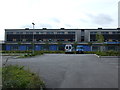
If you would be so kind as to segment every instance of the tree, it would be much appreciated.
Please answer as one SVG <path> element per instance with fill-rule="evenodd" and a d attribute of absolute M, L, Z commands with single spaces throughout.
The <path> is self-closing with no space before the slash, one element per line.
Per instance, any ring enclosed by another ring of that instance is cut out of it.
<path fill-rule="evenodd" d="M 75 42 L 74 42 L 73 46 L 76 51 L 77 44 L 79 43 Z"/>
<path fill-rule="evenodd" d="M 88 42 L 89 47 L 90 45 L 91 51 L 92 49 L 92 45 L 93 43 L 92 42 Z"/>
<path fill-rule="evenodd" d="M 102 43 L 104 42 L 104 36 L 101 34 L 96 34 L 96 36 L 97 42 Z"/>
<path fill-rule="evenodd" d="M 58 46 L 58 50 L 64 50 L 64 47 L 62 45 L 64 44 L 62 42 L 58 42 L 57 44 Z"/>
<path fill-rule="evenodd" d="M 88 42 L 88 45 L 92 46 L 90 45 L 94 44 L 92 42 Z"/>
<path fill-rule="evenodd" d="M 18 50 L 20 50 L 20 48 L 21 42 L 18 42 Z"/>
<path fill-rule="evenodd" d="M 100 40 L 99 40 L 102 44 L 104 41 L 104 37 L 101 33 L 99 36 Z"/>
<path fill-rule="evenodd" d="M 96 34 L 96 38 L 98 43 L 103 43 L 104 42 L 104 36 L 101 34 Z M 103 51 L 104 50 L 103 46 L 105 45 L 102 44 L 100 47 L 100 51 Z"/>
<path fill-rule="evenodd" d="M 49 42 L 46 42 L 45 45 L 45 50 L 49 50 Z"/>

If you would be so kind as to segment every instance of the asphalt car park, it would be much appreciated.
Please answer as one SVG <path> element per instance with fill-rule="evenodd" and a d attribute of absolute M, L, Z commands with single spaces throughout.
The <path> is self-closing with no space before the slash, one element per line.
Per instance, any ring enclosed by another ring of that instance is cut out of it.
<path fill-rule="evenodd" d="M 43 54 L 45 55 L 26 58 L 21 58 L 17 59 L 13 58 L 10 58 L 7 64 L 11 64 L 16 65 L 14 64 L 26 66 L 25 67 L 25 69 L 28 70 L 28 69 L 37 74 L 45 81 L 47 89 L 48 88 L 118 88 L 118 58 L 98 58 L 96 55 L 92 54 Z M 7 57 L 3 56 L 3 63 L 4 63 Z"/>

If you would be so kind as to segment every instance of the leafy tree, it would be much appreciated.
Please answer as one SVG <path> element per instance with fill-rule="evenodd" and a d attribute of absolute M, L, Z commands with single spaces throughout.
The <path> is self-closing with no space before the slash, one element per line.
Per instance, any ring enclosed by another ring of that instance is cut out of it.
<path fill-rule="evenodd" d="M 34 44 L 35 43 L 31 42 L 32 47 L 32 51 L 34 48 Z"/>
<path fill-rule="evenodd" d="M 20 48 L 21 42 L 18 42 L 18 51 Z"/>
<path fill-rule="evenodd" d="M 58 42 L 57 44 L 58 46 L 58 50 L 64 50 L 64 47 L 62 45 L 64 44 L 62 42 Z"/>
<path fill-rule="evenodd" d="M 101 34 L 96 34 L 96 36 L 97 42 L 101 43 L 104 42 L 104 36 Z"/>
<path fill-rule="evenodd" d="M 77 44 L 79 43 L 76 42 L 75 41 L 73 45 L 75 50 L 76 50 Z"/>
<path fill-rule="evenodd" d="M 91 49 L 92 47 L 93 42 L 92 44 L 92 42 L 88 42 L 88 44 L 90 47 Z"/>
<path fill-rule="evenodd" d="M 88 45 L 92 46 L 90 45 L 94 44 L 92 42 L 88 42 Z"/>
<path fill-rule="evenodd" d="M 104 36 L 101 34 L 96 34 L 96 38 L 98 43 L 103 43 L 104 41 Z M 103 51 L 105 46 L 102 44 L 101 48 L 100 46 L 100 51 Z M 103 46 L 104 46 L 104 47 L 103 48 Z"/>
<path fill-rule="evenodd" d="M 49 42 L 46 42 L 45 45 L 45 50 L 49 50 Z"/>

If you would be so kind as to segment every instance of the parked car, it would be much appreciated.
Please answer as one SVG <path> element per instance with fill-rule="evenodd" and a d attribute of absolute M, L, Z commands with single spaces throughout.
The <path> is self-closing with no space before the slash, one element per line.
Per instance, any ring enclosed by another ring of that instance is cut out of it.
<path fill-rule="evenodd" d="M 70 43 L 69 45 L 65 45 L 65 51 L 66 55 L 68 53 L 73 53 L 73 47 Z"/>
<path fill-rule="evenodd" d="M 76 54 L 81 54 L 79 53 L 83 54 L 84 53 L 84 49 L 82 45 L 77 45 L 76 48 Z"/>

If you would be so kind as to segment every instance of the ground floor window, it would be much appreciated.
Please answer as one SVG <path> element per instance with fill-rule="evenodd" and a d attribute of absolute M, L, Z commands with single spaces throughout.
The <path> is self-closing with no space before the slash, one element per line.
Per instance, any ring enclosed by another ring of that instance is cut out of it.
<path fill-rule="evenodd" d="M 100 46 L 92 46 L 92 51 L 99 51 L 100 50 Z"/>
<path fill-rule="evenodd" d="M 12 45 L 11 50 L 19 50 L 19 47 L 17 46 L 13 46 Z"/>
<path fill-rule="evenodd" d="M 107 50 L 109 51 L 110 50 L 116 50 L 116 46 L 107 46 Z"/>

